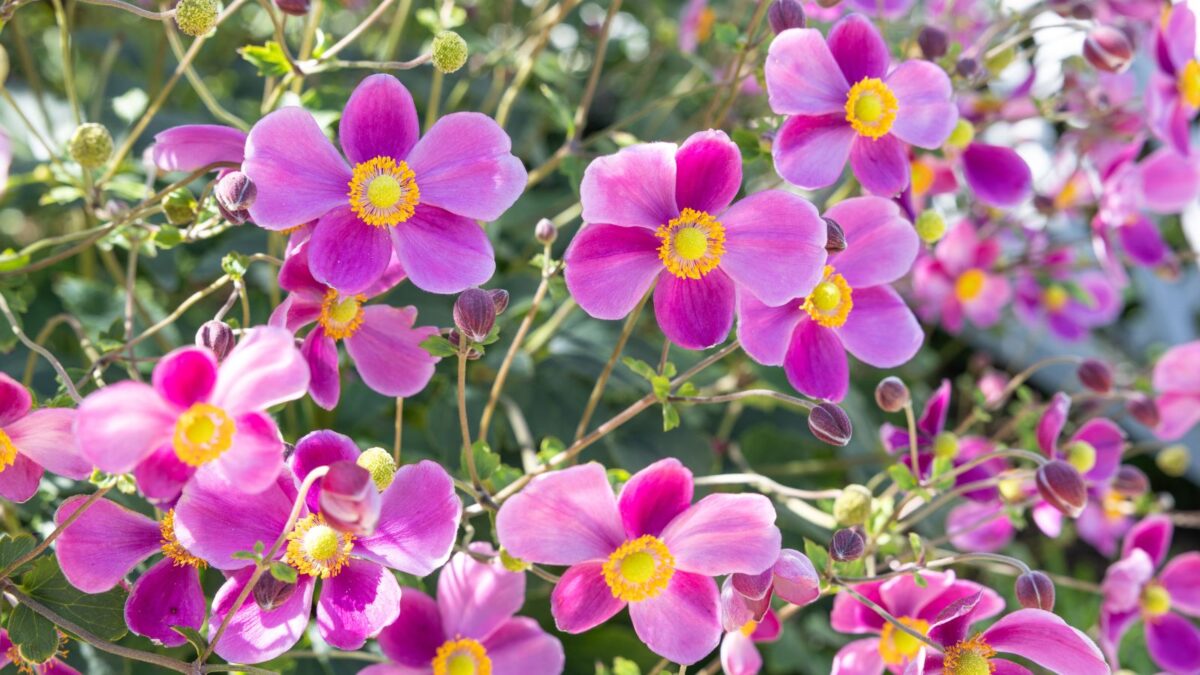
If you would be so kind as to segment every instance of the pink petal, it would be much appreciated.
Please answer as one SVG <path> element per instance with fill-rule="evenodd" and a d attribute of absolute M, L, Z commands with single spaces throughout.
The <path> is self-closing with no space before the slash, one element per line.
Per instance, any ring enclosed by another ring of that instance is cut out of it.
<path fill-rule="evenodd" d="M 354 163 L 361 163 L 380 156 L 400 160 L 405 159 L 418 140 L 420 134 L 418 117 L 411 94 L 399 80 L 388 74 L 376 74 L 367 77 L 358 84 L 346 103 L 338 129 L 339 142 L 348 159 Z"/>
<path fill-rule="evenodd" d="M 1200 184 L 1200 165 L 1194 157 L 1182 156 L 1169 147 L 1163 147 L 1153 153 L 1137 165 L 1136 174 L 1146 208 L 1156 213 L 1165 214 L 1178 213 L 1197 197 Z"/>
<path fill-rule="evenodd" d="M 1015 534 L 1015 529 L 1005 512 L 995 504 L 965 501 L 951 509 L 947 516 L 945 527 L 951 542 L 957 549 L 967 552 L 996 552 L 1008 545 Z"/>
<path fill-rule="evenodd" d="M 918 585 L 912 576 L 908 575 L 897 577 L 884 581 L 880 588 L 881 605 L 895 616 L 907 616 L 917 618 L 925 615 L 924 608 L 953 586 L 956 580 L 952 571 L 944 573 L 921 573 L 926 585 Z"/>
<path fill-rule="evenodd" d="M 838 21 L 830 31 L 827 41 L 829 49 L 849 84 L 859 83 L 863 78 L 883 78 L 890 66 L 890 57 L 887 46 L 879 32 L 870 20 L 859 14 L 849 14 Z"/>
<path fill-rule="evenodd" d="M 749 294 L 742 294 L 738 300 L 738 337 L 743 348 L 752 359 L 764 365 L 775 366 L 782 365 L 793 333 L 805 313 L 796 302 L 791 302 L 778 307 L 770 307 Z"/>
<path fill-rule="evenodd" d="M 379 646 L 387 657 L 405 667 L 404 673 L 413 672 L 407 669 L 428 669 L 438 649 L 448 638 L 442 626 L 437 605 L 433 599 L 415 588 L 402 591 L 399 602 L 400 616 L 378 634 Z"/>
<path fill-rule="evenodd" d="M 544 632 L 535 620 L 523 617 L 516 617 L 503 624 L 482 642 L 492 663 L 492 675 L 529 675 L 540 672 L 561 673 L 566 658 L 560 640 Z"/>
<path fill-rule="evenodd" d="M 907 143 L 931 150 L 939 148 L 953 131 L 958 119 L 958 108 L 953 102 L 953 90 L 949 77 L 941 67 L 929 61 L 914 59 L 900 64 L 886 79 L 886 84 L 896 97 L 899 109 L 892 128 L 893 134 Z"/>
<path fill-rule="evenodd" d="M 720 214 L 733 200 L 741 186 L 742 178 L 742 163 L 740 150 L 721 130 L 709 130 L 692 134 L 675 154 L 676 172 L 675 199 L 679 209 L 689 208 L 715 215 Z"/>
<path fill-rule="evenodd" d="M 472 220 L 429 205 L 419 205 L 411 219 L 391 229 L 393 242 L 402 266 L 408 272 L 411 282 L 419 288 L 431 293 L 456 293 L 473 286 L 481 285 L 490 279 L 495 269 L 494 253 L 486 231 Z"/>
<path fill-rule="evenodd" d="M 780 128 L 773 143 L 772 152 L 777 172 L 788 182 L 806 189 L 819 189 L 833 184 L 841 176 L 855 141 L 856 133 L 846 122 L 843 115 L 835 113 L 818 116 L 798 115 L 788 118 Z M 822 161 L 813 161 L 813 157 L 820 157 Z"/>
<path fill-rule="evenodd" d="M 717 647 L 721 636 L 721 628 L 718 615 L 718 594 L 715 582 L 706 576 L 677 570 L 662 593 L 656 597 L 630 604 L 630 614 L 635 631 L 640 639 L 655 653 L 677 663 L 689 665 L 699 661 Z"/>
<path fill-rule="evenodd" d="M 721 642 L 720 659 L 722 669 L 726 675 L 756 675 L 762 667 L 762 657 L 752 640 L 739 630 L 727 633 Z"/>
<path fill-rule="evenodd" d="M 1200 395 L 1171 393 L 1157 397 L 1155 402 L 1160 414 L 1160 421 L 1153 431 L 1162 440 L 1170 441 L 1180 439 L 1200 421 Z"/>
<path fill-rule="evenodd" d="M 382 629 L 396 620 L 401 610 L 401 590 L 393 573 L 374 563 L 351 558 L 348 564 L 336 575 L 324 580 L 317 604 L 317 624 L 323 639 L 336 648 L 349 651 L 360 649 L 368 638 L 377 635 Z"/>
<path fill-rule="evenodd" d="M 880 675 L 885 672 L 885 666 L 879 651 L 879 638 L 872 637 L 853 641 L 842 647 L 835 656 L 831 675 Z"/>
<path fill-rule="evenodd" d="M 189 408 L 193 403 L 208 400 L 217 378 L 217 365 L 216 358 L 210 350 L 198 347 L 185 347 L 171 352 L 162 358 L 155 366 L 152 377 L 153 385 L 164 401 L 181 408 Z"/>
<path fill-rule="evenodd" d="M 1148 516 L 1139 522 L 1127 533 L 1122 550 L 1122 557 L 1128 556 L 1133 549 L 1142 549 L 1150 558 L 1155 568 L 1161 565 L 1170 548 L 1173 532 L 1173 524 L 1169 517 L 1161 514 Z"/>
<path fill-rule="evenodd" d="M 1172 608 L 1193 617 L 1200 616 L 1200 553 L 1194 552 L 1187 552 L 1176 557 L 1167 563 L 1158 579 L 1169 594 Z"/>
<path fill-rule="evenodd" d="M 253 550 L 255 543 L 260 542 L 269 547 L 284 529 L 294 501 L 294 486 L 289 494 L 283 487 L 292 481 L 290 474 L 281 475 L 280 481 L 268 489 L 258 493 L 246 494 L 234 489 L 213 472 L 199 472 L 175 505 L 175 537 L 190 553 L 207 561 L 214 567 L 221 570 L 233 570 L 252 565 L 249 561 L 232 558 L 234 553 Z"/>
<path fill-rule="evenodd" d="M 419 576 L 425 576 L 444 564 L 449 558 L 457 533 L 462 507 L 453 486 L 453 481 L 445 469 L 432 461 L 425 460 L 398 468 L 391 485 L 383 492 L 380 518 L 374 534 L 356 540 L 356 552 L 390 568 Z"/>
<path fill-rule="evenodd" d="M 1110 672 L 1101 652 L 1092 640 L 1053 613 L 1038 609 L 1022 609 L 1004 616 L 983 633 L 983 638 L 997 651 L 1018 655 L 1053 672 L 1085 674 L 1093 673 L 1102 674 Z"/>
<path fill-rule="evenodd" d="M 415 327 L 416 307 L 397 308 L 383 305 L 373 305 L 364 308 L 363 323 L 356 332 L 345 341 L 347 350 L 365 384 L 373 390 L 386 396 L 414 396 L 425 388 L 433 374 L 438 360 L 420 347 L 422 341 L 438 332 L 434 326 Z"/>
<path fill-rule="evenodd" d="M 836 332 L 804 316 L 793 334 L 783 365 L 789 382 L 797 390 L 811 397 L 837 401 L 845 397 L 849 384 L 849 370 L 844 348 Z"/>
<path fill-rule="evenodd" d="M 854 174 L 865 189 L 877 195 L 891 197 L 908 186 L 910 178 L 910 167 L 905 147 L 894 135 L 888 134 L 875 139 L 862 136 L 855 138 L 850 154 L 850 161 Z"/>
<path fill-rule="evenodd" d="M 811 115 L 842 114 L 850 86 L 843 75 L 820 32 L 814 28 L 786 31 L 771 42 L 765 66 L 765 75 L 769 104 L 774 113 L 787 115 Z"/>
<path fill-rule="evenodd" d="M 1200 672 L 1200 630 L 1190 621 L 1174 613 L 1169 613 L 1147 622 L 1145 632 L 1148 651 L 1156 664 L 1171 673 L 1193 673 Z"/>
<path fill-rule="evenodd" d="M 971 143 L 964 152 L 962 158 L 964 175 L 975 196 L 985 205 L 1001 208 L 1011 208 L 1017 206 L 1032 194 L 1032 173 L 1027 163 L 1012 148 L 975 143 Z"/>
<path fill-rule="evenodd" d="M 99 593 L 109 590 L 122 580 L 140 561 L 160 551 L 161 535 L 158 523 L 143 515 L 121 506 L 107 499 L 99 499 L 83 512 L 75 522 L 65 529 L 55 542 L 57 556 L 64 575 L 72 585 L 86 593 Z M 55 525 L 61 525 L 89 499 L 87 495 L 76 495 L 65 500 L 55 513 Z"/>
<path fill-rule="evenodd" d="M 30 411 L 32 404 L 32 398 L 28 390 L 16 380 L 5 373 L 0 373 L 0 427 L 6 427 L 26 415 Z"/>
<path fill-rule="evenodd" d="M 704 498 L 670 522 L 662 534 L 662 540 L 674 556 L 677 569 L 698 574 L 713 576 L 737 572 L 751 574 L 764 570 L 773 565 L 779 555 L 781 536 L 775 524 L 775 510 L 769 499 L 761 495 L 741 494 L 714 494 Z"/>
<path fill-rule="evenodd" d="M 413 149 L 407 160 L 415 174 L 421 202 L 472 219 L 490 221 L 499 218 L 523 193 L 527 180 L 527 173 L 520 160 L 512 154 L 510 137 L 495 121 L 483 114 L 472 112 L 459 112 L 449 114 L 439 119 Z"/>
<path fill-rule="evenodd" d="M 335 408 L 340 397 L 340 376 L 336 341 L 327 336 L 322 326 L 316 326 L 306 337 L 301 345 L 300 350 L 309 368 L 310 373 L 309 394 L 317 405 L 326 410 L 331 410 Z"/>
<path fill-rule="evenodd" d="M 659 461 L 634 474 L 621 490 L 618 500 L 618 506 L 627 539 L 635 539 L 646 534 L 659 536 L 671 521 L 690 507 L 693 496 L 693 475 L 677 459 L 669 458 Z"/>
<path fill-rule="evenodd" d="M 292 335 L 283 329 L 272 327 L 259 327 L 250 330 L 223 361 L 220 367 L 212 402 L 231 415 L 238 415 L 244 412 L 261 411 L 276 405 L 302 397 L 308 389 L 309 371 L 303 356 L 296 347 Z"/>
<path fill-rule="evenodd" d="M 150 385 L 131 381 L 124 381 L 109 385 L 87 396 L 78 408 L 75 430 L 80 450 L 84 456 L 102 470 L 114 473 L 127 473 L 162 444 L 170 440 L 178 413 L 168 405 Z"/>
<path fill-rule="evenodd" d="M 195 474 L 196 469 L 180 460 L 172 444 L 168 442 L 161 445 L 149 456 L 138 464 L 133 473 L 139 489 L 143 496 L 150 500 L 165 503 L 175 500 L 186 483 Z"/>
<path fill-rule="evenodd" d="M 264 610 L 252 599 L 242 604 L 215 647 L 216 654 L 230 662 L 253 664 L 276 658 L 291 649 L 302 637 L 309 621 L 314 585 L 313 577 L 300 575 L 296 590 L 284 603 L 270 610 Z M 234 572 L 215 595 L 208 635 L 210 640 L 248 581 L 251 571 L 246 569 Z"/>
<path fill-rule="evenodd" d="M 733 283 L 719 267 L 711 271 L 701 279 L 680 278 L 670 273 L 662 274 L 654 293 L 655 314 L 660 328 L 669 340 L 686 349 L 706 349 L 724 341 L 732 328 L 735 308 L 735 291 Z"/>
<path fill-rule="evenodd" d="M 144 573 L 133 585 L 124 610 L 125 620 L 131 631 L 167 646 L 179 646 L 187 642 L 183 635 L 173 630 L 172 626 L 183 626 L 199 630 L 203 624 L 207 608 L 207 602 L 200 581 L 199 571 L 196 567 L 176 565 L 170 558 L 163 558 Z"/>
<path fill-rule="evenodd" d="M 29 414 L 4 428 L 18 452 L 50 472 L 77 480 L 87 479 L 92 471 L 92 463 L 83 457 L 78 448 L 74 431 L 76 410 L 61 408 L 43 408 Z"/>
<path fill-rule="evenodd" d="M 767 304 L 778 305 L 798 297 L 807 296 L 820 280 L 827 255 L 825 248 L 827 227 L 812 204 L 803 198 L 781 190 L 770 190 L 755 194 L 738 202 L 720 217 L 726 229 L 726 251 L 721 260 L 721 267 L 737 284 Z"/>
<path fill-rule="evenodd" d="M 1125 443 L 1125 433 L 1114 421 L 1104 418 L 1097 418 L 1084 423 L 1072 438 L 1073 441 L 1083 441 L 1090 444 L 1095 450 L 1095 466 L 1084 475 L 1088 480 L 1096 482 L 1106 481 L 1114 476 L 1120 465 Z"/>
<path fill-rule="evenodd" d="M 833 609 L 830 616 L 830 625 L 836 631 L 849 634 L 880 633 L 884 622 L 881 617 L 850 594 L 839 593 L 834 596 Z M 882 602 L 881 587 L 884 582 L 857 583 L 854 587 L 855 591 L 878 604 Z"/>
<path fill-rule="evenodd" d="M 625 606 L 625 602 L 616 598 L 604 579 L 601 562 L 584 562 L 568 568 L 554 588 L 551 597 L 551 608 L 558 630 L 573 634 L 582 633 L 608 620 Z"/>
<path fill-rule="evenodd" d="M 1058 452 L 1057 442 L 1069 414 L 1071 400 L 1069 396 L 1063 392 L 1057 392 L 1052 398 L 1050 403 L 1045 409 L 1038 423 L 1036 430 L 1036 436 L 1039 446 L 1046 455 L 1052 458 L 1056 456 Z"/>
<path fill-rule="evenodd" d="M 152 161 L 161 171 L 176 172 L 194 172 L 216 162 L 242 163 L 247 135 L 239 129 L 218 125 L 181 125 L 164 130 L 156 135 L 150 150 Z"/>
<path fill-rule="evenodd" d="M 924 340 L 924 334 L 916 318 L 895 290 L 886 285 L 857 289 L 853 293 L 853 307 L 844 325 L 836 330 L 844 348 L 861 361 L 880 368 L 889 368 L 898 366 L 909 361 L 920 348 Z"/>
<path fill-rule="evenodd" d="M 525 574 L 507 571 L 498 559 L 491 563 L 480 562 L 465 553 L 456 553 L 442 570 L 438 580 L 437 594 L 438 608 L 446 633 L 482 640 L 515 615 L 525 601 Z M 484 547 L 490 553 L 490 547 Z"/>
<path fill-rule="evenodd" d="M 636 226 L 654 229 L 669 222 L 680 213 L 675 201 L 676 181 L 675 145 L 667 143 L 647 143 L 627 147 L 615 154 L 597 158 L 586 168 L 580 188 L 583 222 L 623 226 Z"/>
<path fill-rule="evenodd" d="M 847 242 L 846 250 L 831 257 L 830 264 L 843 276 L 853 289 L 894 282 L 909 273 L 920 247 L 920 242 L 911 223 L 907 222 L 896 202 L 878 197 L 866 196 L 841 201 L 826 211 L 825 216 L 837 222 L 843 229 Z"/>
<path fill-rule="evenodd" d="M 572 296 L 589 315 L 602 319 L 618 319 L 628 315 L 650 288 L 664 268 L 656 252 L 661 242 L 652 232 L 643 228 L 631 228 L 600 224 L 585 225 L 574 237 L 565 255 L 566 267 L 564 273 L 566 284 Z"/>
<path fill-rule="evenodd" d="M 379 281 L 392 258 L 393 250 L 390 228 L 367 224 L 345 204 L 329 211 L 318 220 L 308 245 L 311 272 L 317 280 L 345 294 L 358 294 Z M 397 227 L 405 227 L 406 222 Z"/>
<path fill-rule="evenodd" d="M 778 559 L 772 569 L 774 581 L 774 592 L 777 597 L 790 603 L 803 606 L 813 602 L 820 597 L 820 578 L 813 564 L 806 555 L 792 549 L 783 549 Z"/>
<path fill-rule="evenodd" d="M 1200 339 L 1173 347 L 1163 354 L 1155 364 L 1152 382 L 1154 389 L 1159 392 L 1171 392 L 1200 393 Z"/>
<path fill-rule="evenodd" d="M 198 473 L 212 471 L 237 490 L 246 493 L 258 493 L 272 486 L 284 467 L 283 457 L 284 447 L 279 431 L 270 417 L 264 413 L 248 413 L 234 419 L 236 431 L 233 436 L 231 447 L 215 460 L 199 468 Z"/>

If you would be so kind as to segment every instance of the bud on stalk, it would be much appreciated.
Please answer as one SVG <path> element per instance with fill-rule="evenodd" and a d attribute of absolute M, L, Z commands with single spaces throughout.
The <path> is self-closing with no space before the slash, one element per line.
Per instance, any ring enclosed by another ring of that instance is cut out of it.
<path fill-rule="evenodd" d="M 826 402 L 817 405 L 809 412 L 808 425 L 811 432 L 818 439 L 828 444 L 840 447 L 847 445 L 851 439 L 853 430 L 851 421 L 845 412 L 837 405 Z"/>
<path fill-rule="evenodd" d="M 328 473 L 320 478 L 319 511 L 330 526 L 357 536 L 369 536 L 374 532 L 380 516 L 381 498 L 371 471 L 349 460 L 341 460 L 331 464 Z"/>
<path fill-rule="evenodd" d="M 460 294 L 453 308 L 453 319 L 456 327 L 461 335 L 471 342 L 480 342 L 488 336 L 494 325 L 496 317 L 496 303 L 490 292 L 477 288 L 471 288 Z"/>
<path fill-rule="evenodd" d="M 212 351 L 218 361 L 223 360 L 233 348 L 236 343 L 232 328 L 222 321 L 211 320 L 204 323 L 197 332 L 194 343 L 198 346 L 204 347 Z"/>
<path fill-rule="evenodd" d="M 837 562 L 850 562 L 861 558 L 865 550 L 865 542 L 861 534 L 855 528 L 844 528 L 836 531 L 833 535 L 829 548 L 830 557 Z"/>
<path fill-rule="evenodd" d="M 1022 607 L 1032 609 L 1041 609 L 1047 611 L 1053 611 L 1055 600 L 1055 587 L 1052 581 L 1046 574 L 1036 570 L 1020 574 L 1015 583 L 1015 591 L 1018 601 Z"/>
<path fill-rule="evenodd" d="M 847 246 L 844 230 L 837 222 L 827 217 L 823 217 L 827 228 L 827 240 L 825 248 L 829 253 L 839 252 L 845 250 Z"/>
<path fill-rule="evenodd" d="M 1134 54 L 1132 44 L 1124 32 L 1113 27 L 1100 25 L 1094 28 L 1088 33 L 1083 46 L 1083 54 L 1088 63 L 1099 70 L 1111 73 L 1119 73 L 1125 71 L 1131 64 Z"/>
<path fill-rule="evenodd" d="M 1160 421 L 1160 415 L 1155 401 L 1147 395 L 1141 393 L 1137 393 L 1130 397 L 1126 404 L 1126 409 L 1134 419 L 1145 426 L 1152 428 L 1157 426 Z"/>
<path fill-rule="evenodd" d="M 1059 511 L 1071 518 L 1077 518 L 1082 512 L 1088 501 L 1086 485 L 1081 475 L 1073 465 L 1061 460 L 1052 460 L 1038 468 L 1036 475 L 1037 489 L 1044 500 Z"/>
<path fill-rule="evenodd" d="M 806 24 L 806 19 L 802 4 L 799 0 L 774 0 L 768 11 L 768 20 L 773 31 L 777 34 L 793 28 L 804 28 Z"/>
<path fill-rule="evenodd" d="M 910 400 L 910 393 L 906 385 L 899 377 L 889 376 L 880 381 L 875 390 L 875 400 L 880 409 L 886 412 L 899 412 Z"/>
<path fill-rule="evenodd" d="M 933 26 L 924 26 L 921 30 L 918 36 L 918 43 L 926 59 L 931 60 L 935 60 L 940 58 L 946 54 L 948 49 L 948 38 L 946 33 L 942 30 Z"/>
<path fill-rule="evenodd" d="M 1077 376 L 1083 386 L 1097 393 L 1105 394 L 1111 391 L 1113 386 L 1113 375 L 1111 369 L 1103 362 L 1096 359 L 1085 359 L 1079 366 L 1077 370 Z"/>

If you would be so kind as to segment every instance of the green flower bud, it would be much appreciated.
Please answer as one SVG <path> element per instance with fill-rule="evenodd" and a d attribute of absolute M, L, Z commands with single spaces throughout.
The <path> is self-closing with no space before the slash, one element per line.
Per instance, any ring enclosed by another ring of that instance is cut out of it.
<path fill-rule="evenodd" d="M 1096 449 L 1089 443 L 1085 441 L 1075 441 L 1066 448 L 1067 461 L 1078 470 L 1081 474 L 1086 473 L 1092 469 L 1096 463 Z"/>
<path fill-rule="evenodd" d="M 171 225 L 180 226 L 190 224 L 195 218 L 198 204 L 188 189 L 180 188 L 164 197 L 161 204 L 168 221 Z"/>
<path fill-rule="evenodd" d="M 459 35 L 452 31 L 442 31 L 434 37 L 432 45 L 432 63 L 437 70 L 446 74 L 452 73 L 460 69 L 466 62 L 468 55 L 468 49 L 466 41 Z"/>
<path fill-rule="evenodd" d="M 86 169 L 93 169 L 104 165 L 112 155 L 113 149 L 113 140 L 109 132 L 103 125 L 95 123 L 85 123 L 78 127 L 69 141 L 69 153 L 73 160 Z"/>
<path fill-rule="evenodd" d="M 357 464 L 370 472 L 373 481 L 380 492 L 386 489 L 393 481 L 397 468 L 392 456 L 385 450 L 379 447 L 372 447 L 361 454 L 357 459 Z"/>
<path fill-rule="evenodd" d="M 964 119 L 959 119 L 950 135 L 944 144 L 949 147 L 961 150 L 973 141 L 975 133 L 973 126 L 970 122 Z"/>
<path fill-rule="evenodd" d="M 944 235 L 947 228 L 945 220 L 938 212 L 931 210 L 926 210 L 919 215 L 915 223 L 917 233 L 921 240 L 929 244 L 933 244 L 940 240 Z"/>
<path fill-rule="evenodd" d="M 864 524 L 870 515 L 873 496 L 869 489 L 862 485 L 856 484 L 851 484 L 846 486 L 835 500 L 833 514 L 839 524 L 845 526 L 854 526 Z"/>
<path fill-rule="evenodd" d="M 1186 446 L 1179 444 L 1174 444 L 1163 449 L 1156 455 L 1156 464 L 1161 471 L 1171 477 L 1181 477 L 1186 473 L 1190 460 L 1190 454 Z"/>
<path fill-rule="evenodd" d="M 196 37 L 204 36 L 214 29 L 219 13 L 219 4 L 217 0 L 180 0 L 175 9 L 175 21 L 181 31 L 189 36 Z"/>
<path fill-rule="evenodd" d="M 951 432 L 941 432 L 934 438 L 933 447 L 935 456 L 939 458 L 947 458 L 952 459 L 958 454 L 959 448 L 959 440 L 956 435 Z"/>

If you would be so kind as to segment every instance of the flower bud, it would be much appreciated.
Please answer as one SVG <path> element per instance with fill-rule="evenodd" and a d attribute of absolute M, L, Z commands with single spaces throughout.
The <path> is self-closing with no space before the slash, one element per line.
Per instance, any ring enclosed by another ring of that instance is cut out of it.
<path fill-rule="evenodd" d="M 834 502 L 833 513 L 835 520 L 842 526 L 854 526 L 864 524 L 870 516 L 873 497 L 871 491 L 863 485 L 857 484 L 851 484 L 844 487 Z"/>
<path fill-rule="evenodd" d="M 811 560 L 805 554 L 793 549 L 783 549 L 772 569 L 772 583 L 774 595 L 785 601 L 802 606 L 816 601 L 821 595 L 821 579 Z"/>
<path fill-rule="evenodd" d="M 1071 465 L 1082 474 L 1086 473 L 1095 467 L 1097 456 L 1096 450 L 1094 446 L 1086 441 L 1080 440 L 1073 441 L 1064 449 L 1064 453 L 1069 464 Z"/>
<path fill-rule="evenodd" d="M 219 5 L 217 0 L 180 0 L 175 8 L 175 20 L 177 25 L 182 32 L 193 37 L 199 37 L 207 34 L 215 27 L 219 12 Z"/>
<path fill-rule="evenodd" d="M 1055 600 L 1055 587 L 1051 579 L 1044 573 L 1036 570 L 1020 574 L 1015 583 L 1015 593 L 1019 603 L 1023 607 L 1029 609 L 1039 609 L 1047 611 L 1053 611 Z"/>
<path fill-rule="evenodd" d="M 1131 42 L 1124 32 L 1109 26 L 1100 25 L 1093 28 L 1086 37 L 1083 46 L 1083 55 L 1087 62 L 1099 70 L 1111 73 L 1120 73 L 1127 69 L 1133 60 L 1134 52 Z"/>
<path fill-rule="evenodd" d="M 933 26 L 927 26 L 922 28 L 918 36 L 918 43 L 925 58 L 929 60 L 935 60 L 940 58 L 946 54 L 948 49 L 948 38 L 946 32 Z"/>
<path fill-rule="evenodd" d="M 502 314 L 508 307 L 510 299 L 510 295 L 508 291 L 503 289 L 492 289 L 487 291 L 490 295 L 493 301 L 496 315 Z"/>
<path fill-rule="evenodd" d="M 831 253 L 838 252 L 845 250 L 847 246 L 844 230 L 837 222 L 832 219 L 827 217 L 823 217 L 827 230 L 827 235 L 826 250 Z"/>
<path fill-rule="evenodd" d="M 360 454 L 356 461 L 357 465 L 368 470 L 377 489 L 381 492 L 391 485 L 397 469 L 396 465 L 391 455 L 381 447 L 372 447 Z"/>
<path fill-rule="evenodd" d="M 939 241 L 945 234 L 947 227 L 945 220 L 941 214 L 933 210 L 925 210 L 918 217 L 914 225 L 919 238 L 924 242 L 928 244 L 933 244 Z"/>
<path fill-rule="evenodd" d="M 72 159 L 86 169 L 93 169 L 104 165 L 111 156 L 113 149 L 113 140 L 108 130 L 103 125 L 95 123 L 86 123 L 81 125 L 76 129 L 69 142 L 69 153 Z"/>
<path fill-rule="evenodd" d="M 241 171 L 231 171 L 221 178 L 214 190 L 215 197 L 228 211 L 244 211 L 254 204 L 257 194 L 257 188 L 251 179 Z"/>
<path fill-rule="evenodd" d="M 432 43 L 432 61 L 435 68 L 442 73 L 447 74 L 457 71 L 465 64 L 468 56 L 468 46 L 464 39 L 454 31 L 442 31 L 435 36 Z"/>
<path fill-rule="evenodd" d="M 281 581 L 269 573 L 262 575 L 256 583 L 252 591 L 256 604 L 264 610 L 271 610 L 281 606 L 292 596 L 296 589 L 297 584 Z"/>
<path fill-rule="evenodd" d="M 1175 444 L 1162 449 L 1156 456 L 1156 465 L 1163 473 L 1171 477 L 1182 477 L 1187 471 L 1190 461 L 1190 453 L 1187 447 L 1181 444 Z"/>
<path fill-rule="evenodd" d="M 875 390 L 875 400 L 879 408 L 886 412 L 897 412 L 903 409 L 910 401 L 910 393 L 906 385 L 899 377 L 889 376 L 880 381 Z"/>
<path fill-rule="evenodd" d="M 218 361 L 223 360 L 237 343 L 231 327 L 222 321 L 216 320 L 211 320 L 204 323 L 197 332 L 195 339 L 196 346 L 204 347 L 212 351 Z"/>
<path fill-rule="evenodd" d="M 1126 464 L 1120 466 L 1113 480 L 1112 489 L 1120 495 L 1131 498 L 1136 498 L 1146 493 L 1150 488 L 1149 480 L 1145 473 L 1136 466 Z"/>
<path fill-rule="evenodd" d="M 1138 393 L 1131 396 L 1126 404 L 1126 409 L 1132 417 L 1144 426 L 1152 428 L 1157 426 L 1160 421 L 1160 415 L 1156 404 L 1154 400 L 1145 394 Z"/>
<path fill-rule="evenodd" d="M 865 550 L 865 542 L 861 534 L 855 528 L 844 528 L 838 530 L 834 533 L 829 546 L 830 557 L 837 562 L 849 562 L 861 558 Z"/>
<path fill-rule="evenodd" d="M 454 324 L 462 335 L 472 342 L 481 342 L 488 336 L 494 325 L 497 313 L 495 303 L 490 292 L 477 288 L 469 288 L 458 296 L 453 308 L 453 316 Z"/>
<path fill-rule="evenodd" d="M 974 127 L 970 121 L 960 118 L 945 143 L 945 146 L 959 150 L 963 150 L 974 140 L 975 132 Z"/>
<path fill-rule="evenodd" d="M 328 473 L 320 479 L 319 512 L 330 526 L 357 536 L 369 536 L 374 532 L 380 516 L 381 502 L 380 491 L 375 483 L 372 472 L 355 462 L 343 460 L 330 464 Z"/>
<path fill-rule="evenodd" d="M 799 0 L 774 0 L 768 11 L 768 20 L 773 31 L 777 34 L 792 28 L 804 28 L 806 24 L 806 19 L 802 4 Z"/>
<path fill-rule="evenodd" d="M 304 16 L 309 12 L 310 6 L 310 0 L 275 0 L 276 6 L 284 13 L 295 16 Z"/>
<path fill-rule="evenodd" d="M 817 405 L 809 412 L 808 425 L 811 433 L 820 440 L 828 444 L 841 447 L 847 445 L 851 439 L 853 430 L 851 421 L 845 412 L 838 406 L 831 403 L 825 402 Z"/>
<path fill-rule="evenodd" d="M 955 67 L 957 73 L 964 78 L 969 78 L 976 74 L 978 70 L 978 63 L 975 59 L 968 57 L 963 57 L 958 60 Z"/>
<path fill-rule="evenodd" d="M 1079 517 L 1087 503 L 1087 490 L 1082 476 L 1071 464 L 1060 460 L 1052 460 L 1039 467 L 1036 474 L 1037 489 L 1044 500 L 1064 514 L 1072 518 Z"/>
<path fill-rule="evenodd" d="M 165 216 L 170 224 L 180 226 L 189 224 L 194 220 L 198 204 L 188 189 L 184 188 L 178 188 L 167 195 L 163 198 L 161 204 Z"/>
<path fill-rule="evenodd" d="M 541 218 L 535 226 L 535 237 L 538 242 L 546 246 L 555 242 L 557 235 L 557 229 L 553 222 L 545 218 Z"/>
<path fill-rule="evenodd" d="M 1106 363 L 1096 359 L 1085 359 L 1079 366 L 1077 370 L 1077 376 L 1083 386 L 1095 392 L 1103 394 L 1111 391 L 1113 386 L 1113 373 Z"/>

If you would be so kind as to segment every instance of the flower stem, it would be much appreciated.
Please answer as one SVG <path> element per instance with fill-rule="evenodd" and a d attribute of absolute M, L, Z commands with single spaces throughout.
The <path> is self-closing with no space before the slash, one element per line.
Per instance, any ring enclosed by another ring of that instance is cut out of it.
<path fill-rule="evenodd" d="M 584 435 L 593 414 L 602 396 L 608 380 L 645 306 L 653 293 L 653 288 L 646 293 L 638 304 L 628 316 L 612 352 L 592 390 L 575 433 L 574 439 L 577 443 Z"/>

